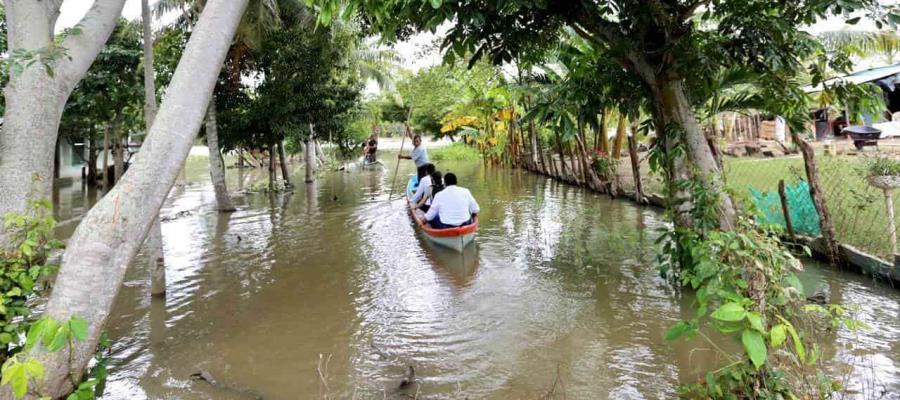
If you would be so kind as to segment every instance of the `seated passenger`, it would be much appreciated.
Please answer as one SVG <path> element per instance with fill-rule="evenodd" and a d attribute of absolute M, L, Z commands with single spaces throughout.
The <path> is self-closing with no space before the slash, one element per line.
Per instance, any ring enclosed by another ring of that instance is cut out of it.
<path fill-rule="evenodd" d="M 424 197 L 426 190 L 431 186 L 432 182 L 431 178 L 431 174 L 435 172 L 435 166 L 429 163 L 424 165 L 418 169 L 418 181 L 415 192 L 411 200 L 412 204 L 418 204 L 420 200 Z"/>
<path fill-rule="evenodd" d="M 452 173 L 447 173 L 444 177 L 444 181 L 445 187 L 438 193 L 433 198 L 431 205 L 426 214 L 425 218 L 434 229 L 443 229 L 459 227 L 470 223 L 480 210 L 479 206 L 468 189 L 462 188 L 457 186 L 457 177 Z"/>
<path fill-rule="evenodd" d="M 427 212 L 432 202 L 434 195 L 435 195 L 444 189 L 442 175 L 440 171 L 435 171 L 430 175 L 431 179 L 431 185 L 426 189 L 425 193 L 420 201 L 416 204 L 416 208 L 418 208 L 425 212 Z"/>

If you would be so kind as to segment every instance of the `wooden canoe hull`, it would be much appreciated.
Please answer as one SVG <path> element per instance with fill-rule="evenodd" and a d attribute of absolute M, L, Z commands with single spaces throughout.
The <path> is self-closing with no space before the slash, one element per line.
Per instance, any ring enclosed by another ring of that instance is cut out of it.
<path fill-rule="evenodd" d="M 466 247 L 474 241 L 476 232 L 479 224 L 477 215 L 472 224 L 462 226 L 457 228 L 443 229 L 432 229 L 424 219 L 424 215 L 421 211 L 414 209 L 414 204 L 410 201 L 413 194 L 412 188 L 414 187 L 413 178 L 408 181 L 406 198 L 409 213 L 418 228 L 428 240 L 440 246 L 454 250 L 462 253 Z"/>

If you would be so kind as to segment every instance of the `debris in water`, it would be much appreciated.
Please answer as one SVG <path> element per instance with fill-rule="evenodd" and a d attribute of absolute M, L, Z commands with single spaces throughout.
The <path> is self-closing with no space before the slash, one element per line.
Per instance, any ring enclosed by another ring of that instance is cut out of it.
<path fill-rule="evenodd" d="M 401 381 L 399 387 L 400 389 L 404 389 L 409 387 L 415 383 L 415 371 L 412 365 L 409 365 L 405 377 Z"/>
<path fill-rule="evenodd" d="M 825 284 L 820 284 L 813 293 L 813 294 L 807 297 L 807 299 L 809 302 L 821 305 L 828 303 L 828 286 Z"/>

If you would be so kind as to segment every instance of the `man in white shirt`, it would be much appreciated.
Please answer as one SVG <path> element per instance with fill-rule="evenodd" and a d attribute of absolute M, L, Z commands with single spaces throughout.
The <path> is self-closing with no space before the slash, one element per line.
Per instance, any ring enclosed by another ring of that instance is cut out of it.
<path fill-rule="evenodd" d="M 427 190 L 433 183 L 431 175 L 435 172 L 435 165 L 428 163 L 421 167 L 421 173 L 417 174 L 420 176 L 416 190 L 412 199 L 411 200 L 413 204 L 418 204 L 427 191 Z"/>
<path fill-rule="evenodd" d="M 404 159 L 408 159 L 413 160 L 417 168 L 421 167 L 429 163 L 428 155 L 424 145 L 422 145 L 422 140 L 420 134 L 415 134 L 412 138 L 414 148 L 408 157 L 399 153 L 398 158 Z"/>
<path fill-rule="evenodd" d="M 425 216 L 425 218 L 434 229 L 442 229 L 453 228 L 469 224 L 474 216 L 480 211 L 479 206 L 469 190 L 457 186 L 457 177 L 452 173 L 447 173 L 444 177 L 445 188 L 432 198 L 432 203 Z"/>

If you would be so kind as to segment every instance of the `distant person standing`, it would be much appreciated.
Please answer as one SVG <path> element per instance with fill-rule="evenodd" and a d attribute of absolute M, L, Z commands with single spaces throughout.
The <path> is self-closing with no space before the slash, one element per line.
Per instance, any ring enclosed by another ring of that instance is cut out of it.
<path fill-rule="evenodd" d="M 415 134 L 412 138 L 414 149 L 411 151 L 409 156 L 399 154 L 398 158 L 402 159 L 406 159 L 413 160 L 417 168 L 425 165 L 429 163 L 427 151 L 422 144 L 422 140 L 420 134 Z M 410 132 L 408 135 L 412 135 Z"/>
<path fill-rule="evenodd" d="M 364 147 L 364 151 L 365 161 L 368 163 L 372 163 L 376 162 L 377 158 L 378 138 L 377 133 L 372 133 L 369 139 L 365 142 Z"/>

